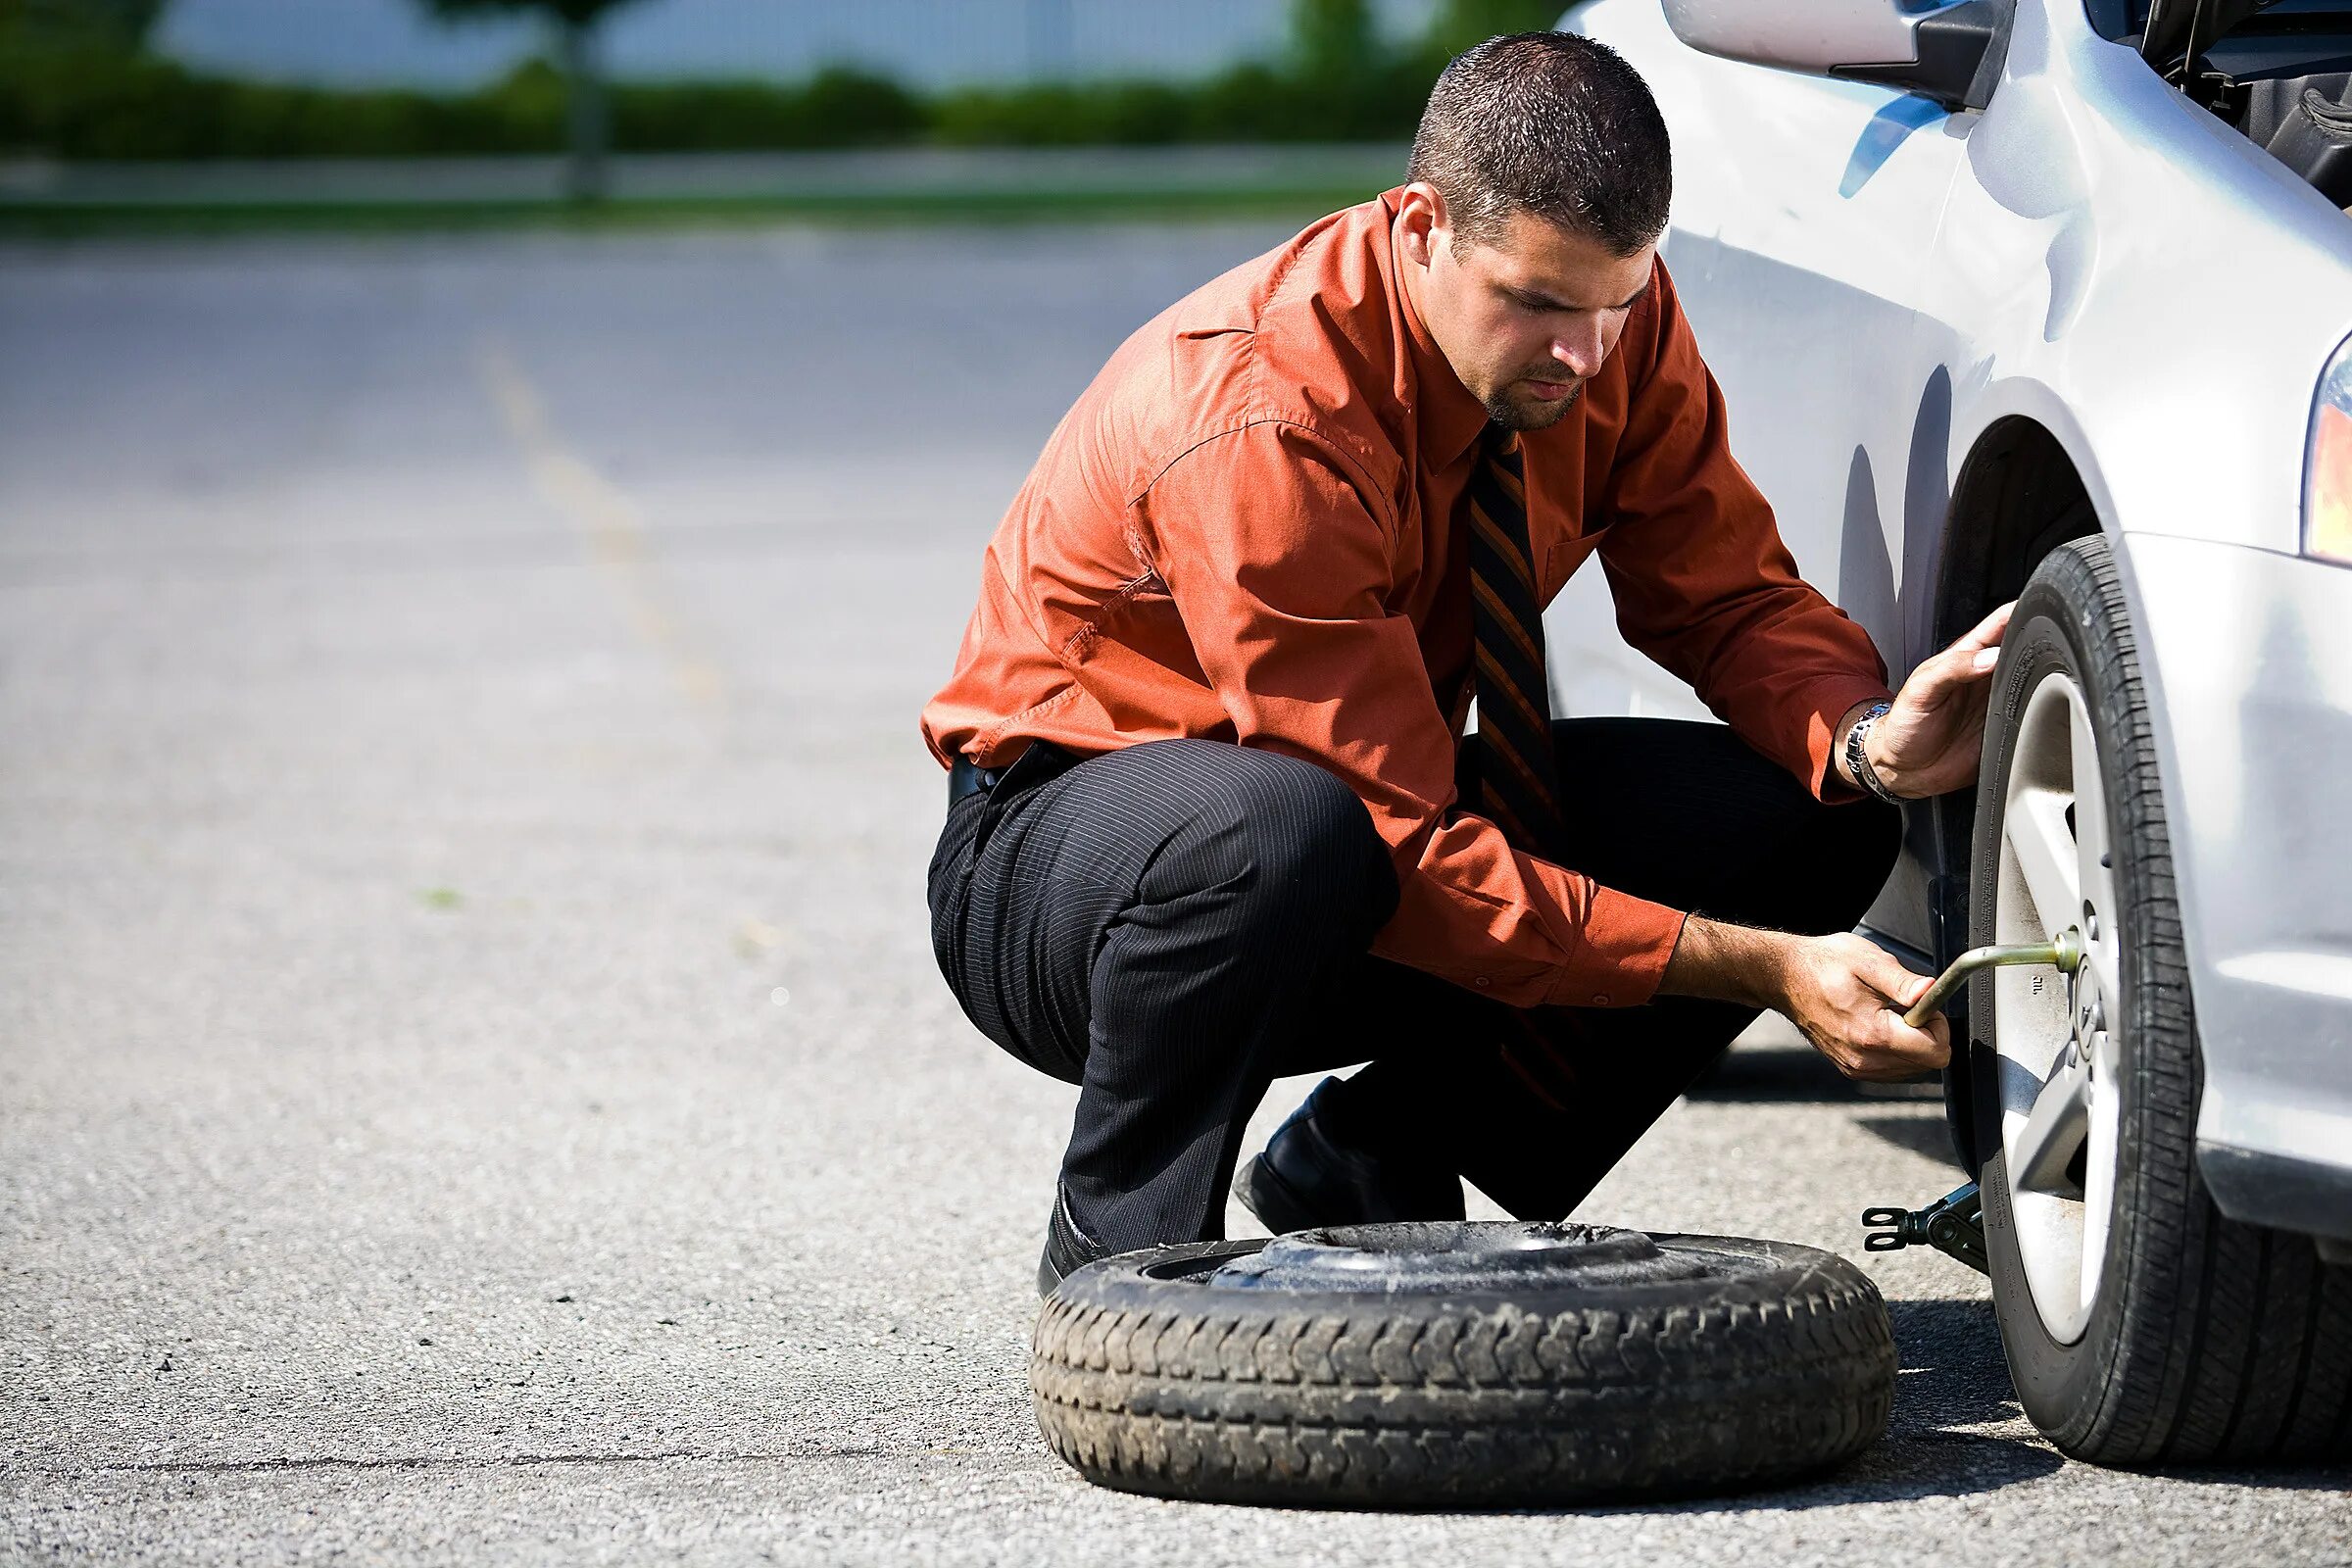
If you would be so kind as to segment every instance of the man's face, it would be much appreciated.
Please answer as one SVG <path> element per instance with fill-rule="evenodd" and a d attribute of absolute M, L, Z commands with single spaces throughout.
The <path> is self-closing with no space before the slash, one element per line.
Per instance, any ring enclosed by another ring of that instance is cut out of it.
<path fill-rule="evenodd" d="M 1563 417 L 1617 345 L 1630 311 L 1649 285 L 1655 242 L 1630 257 L 1618 257 L 1597 241 L 1551 221 L 1521 213 L 1511 214 L 1494 243 L 1465 244 L 1455 234 L 1435 190 L 1419 184 L 1409 187 L 1399 219 L 1410 284 L 1426 324 L 1456 375 L 1497 422 L 1516 431 L 1545 428 Z"/>

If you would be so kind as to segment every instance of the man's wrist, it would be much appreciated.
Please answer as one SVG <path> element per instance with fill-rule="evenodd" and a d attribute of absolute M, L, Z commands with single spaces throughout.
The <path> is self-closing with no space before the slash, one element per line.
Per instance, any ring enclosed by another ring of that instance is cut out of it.
<path fill-rule="evenodd" d="M 1881 784 L 1889 792 L 1899 798 L 1907 795 L 1900 778 L 1900 770 L 1886 754 L 1883 726 L 1874 721 L 1865 732 L 1862 750 L 1866 766 Z"/>
<path fill-rule="evenodd" d="M 1829 775 L 1832 780 L 1858 791 L 1864 788 L 1854 773 L 1847 753 L 1846 742 L 1855 724 L 1886 698 L 1857 701 L 1843 712 L 1831 732 L 1829 750 Z"/>
<path fill-rule="evenodd" d="M 1890 710 L 1890 703 L 1882 701 L 1860 707 L 1849 714 L 1839 750 L 1842 763 L 1840 771 L 1852 787 L 1887 804 L 1896 804 L 1904 797 L 1890 766 L 1886 765 L 1879 734 L 1879 722 Z"/>

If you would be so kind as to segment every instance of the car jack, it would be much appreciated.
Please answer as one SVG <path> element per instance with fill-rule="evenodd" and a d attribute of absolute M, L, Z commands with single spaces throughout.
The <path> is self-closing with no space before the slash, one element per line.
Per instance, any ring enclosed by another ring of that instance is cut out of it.
<path fill-rule="evenodd" d="M 1890 1251 L 1914 1246 L 1931 1246 L 1980 1272 L 1988 1272 L 1979 1185 L 1973 1181 L 1919 1210 L 1908 1210 L 1898 1207 L 1875 1207 L 1864 1210 L 1861 1223 L 1871 1232 L 1865 1238 L 1866 1251 Z"/>

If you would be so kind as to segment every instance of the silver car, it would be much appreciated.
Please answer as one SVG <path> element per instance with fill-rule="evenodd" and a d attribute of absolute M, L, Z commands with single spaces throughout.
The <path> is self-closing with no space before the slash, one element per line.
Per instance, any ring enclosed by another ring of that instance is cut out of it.
<path fill-rule="evenodd" d="M 1988 970 L 1954 1008 L 1956 1054 L 1945 1092 L 1960 1154 L 1980 1179 L 1992 1294 L 2023 1408 L 2070 1455 L 2119 1464 L 2341 1454 L 2352 1442 L 2352 2 L 2315 0 L 1592 0 L 1561 23 L 1616 46 L 1649 80 L 1676 139 L 1677 197 L 1665 253 L 1730 408 L 1732 445 L 1774 504 L 1802 568 L 1871 629 L 1898 674 L 2009 598 L 2020 600 L 1996 676 L 1980 788 L 1908 808 L 1905 856 L 1868 923 L 1923 971 L 1985 943 L 2082 942 L 2082 966 Z M 1551 612 L 1562 711 L 1687 713 L 1691 698 L 1616 641 L 1602 582 L 1579 580 Z"/>

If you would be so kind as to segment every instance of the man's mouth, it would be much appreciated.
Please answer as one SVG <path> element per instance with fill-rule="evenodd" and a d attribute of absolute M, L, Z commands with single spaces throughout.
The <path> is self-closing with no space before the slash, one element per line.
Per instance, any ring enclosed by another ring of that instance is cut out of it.
<path fill-rule="evenodd" d="M 1536 378 L 1527 378 L 1525 383 L 1538 398 L 1544 401 L 1557 401 L 1573 395 L 1581 384 L 1579 380 L 1558 380 Z"/>

